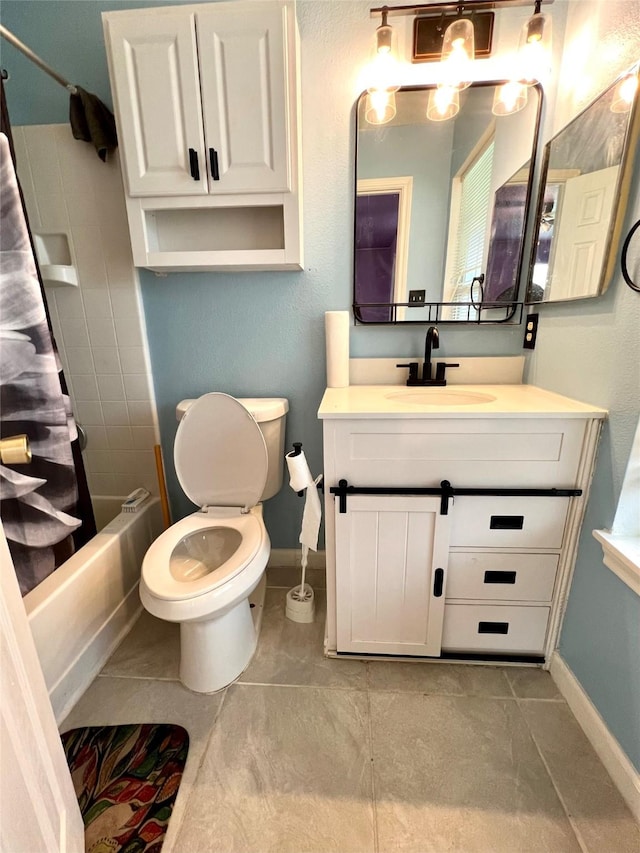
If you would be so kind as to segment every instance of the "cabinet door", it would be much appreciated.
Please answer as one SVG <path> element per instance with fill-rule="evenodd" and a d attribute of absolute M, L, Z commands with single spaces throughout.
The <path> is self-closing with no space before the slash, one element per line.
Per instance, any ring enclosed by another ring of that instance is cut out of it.
<path fill-rule="evenodd" d="M 154 15 L 113 16 L 107 23 L 110 45 L 111 76 L 119 121 L 120 145 L 123 155 L 130 196 L 202 195 L 207 193 L 206 165 L 203 161 L 204 151 L 194 14 L 182 11 L 167 13 L 160 10 Z M 198 156 L 199 177 L 195 180 L 191 159 Z"/>
<path fill-rule="evenodd" d="M 336 545 L 337 651 L 402 655 L 435 656 L 440 655 L 445 596 L 449 516 L 440 516 L 440 499 L 430 497 L 369 496 L 349 496 L 346 513 L 341 514 L 336 501 Z"/>
<path fill-rule="evenodd" d="M 243 3 L 240 12 L 230 4 L 213 4 L 210 11 L 198 12 L 197 22 L 203 109 L 210 193 L 287 192 L 290 188 L 288 121 L 288 73 L 294 72 L 295 57 L 284 58 L 287 47 L 287 16 L 294 11 L 278 2 Z"/>

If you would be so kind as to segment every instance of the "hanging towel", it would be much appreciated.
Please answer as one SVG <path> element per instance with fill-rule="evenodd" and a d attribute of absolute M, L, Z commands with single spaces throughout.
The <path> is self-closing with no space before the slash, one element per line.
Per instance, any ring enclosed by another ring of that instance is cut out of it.
<path fill-rule="evenodd" d="M 77 94 L 71 94 L 69 117 L 73 135 L 75 139 L 93 143 L 98 155 L 102 161 L 106 161 L 107 153 L 117 147 L 117 137 L 114 116 L 105 104 L 96 96 L 76 86 Z"/>

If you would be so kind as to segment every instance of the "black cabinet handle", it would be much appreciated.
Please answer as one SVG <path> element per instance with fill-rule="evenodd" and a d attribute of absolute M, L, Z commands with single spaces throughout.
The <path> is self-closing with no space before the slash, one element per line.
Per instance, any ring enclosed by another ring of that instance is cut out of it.
<path fill-rule="evenodd" d="M 508 634 L 509 626 L 509 622 L 496 622 L 480 621 L 478 624 L 478 634 L 499 634 L 504 635 Z"/>
<path fill-rule="evenodd" d="M 198 154 L 195 149 L 189 148 L 190 174 L 194 180 L 199 181 L 200 179 L 200 175 L 198 159 Z"/>
<path fill-rule="evenodd" d="M 434 597 L 441 597 L 443 592 L 444 569 L 440 568 L 436 568 L 434 575 L 434 588 L 433 593 Z"/>
<path fill-rule="evenodd" d="M 490 516 L 490 529 L 505 530 L 522 530 L 524 525 L 524 516 Z"/>
<path fill-rule="evenodd" d="M 484 576 L 484 584 L 516 584 L 516 571 L 485 571 Z"/>
<path fill-rule="evenodd" d="M 214 181 L 218 181 L 220 179 L 219 175 L 218 158 L 217 151 L 213 148 L 209 148 L 210 165 L 212 178 Z"/>

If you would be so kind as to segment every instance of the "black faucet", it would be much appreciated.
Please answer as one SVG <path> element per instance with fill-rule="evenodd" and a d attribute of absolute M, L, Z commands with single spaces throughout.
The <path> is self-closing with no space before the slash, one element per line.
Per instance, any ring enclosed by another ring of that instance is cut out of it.
<path fill-rule="evenodd" d="M 445 372 L 447 367 L 458 367 L 459 363 L 449 363 L 439 362 L 436 366 L 435 378 L 432 378 L 432 349 L 439 349 L 439 332 L 436 326 L 430 326 L 427 331 L 425 342 L 425 351 L 422 378 L 418 378 L 418 362 L 413 362 L 406 364 L 398 364 L 397 367 L 409 367 L 409 374 L 406 385 L 410 386 L 446 386 Z"/>
<path fill-rule="evenodd" d="M 439 348 L 439 332 L 436 326 L 430 326 L 427 331 L 425 341 L 425 354 L 424 358 L 422 379 L 423 383 L 431 381 L 432 366 L 431 362 L 432 350 Z"/>

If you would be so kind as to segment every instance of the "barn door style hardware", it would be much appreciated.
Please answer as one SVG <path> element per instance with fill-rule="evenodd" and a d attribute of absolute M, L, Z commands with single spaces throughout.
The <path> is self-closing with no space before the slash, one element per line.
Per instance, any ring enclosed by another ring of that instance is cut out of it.
<path fill-rule="evenodd" d="M 350 485 L 346 479 L 341 479 L 337 487 L 331 487 L 330 492 L 339 498 L 339 513 L 347 513 L 347 498 L 351 495 L 386 495 L 409 496 L 437 496 L 441 498 L 440 515 L 448 515 L 450 501 L 457 496 L 512 497 L 577 497 L 582 495 L 582 489 L 562 489 L 552 488 L 546 489 L 526 488 L 522 489 L 506 488 L 475 488 L 455 487 L 447 480 L 442 480 L 439 487 L 359 487 Z M 515 517 L 505 517 L 504 519 L 519 518 Z M 504 518 L 496 516 L 496 520 Z"/>

